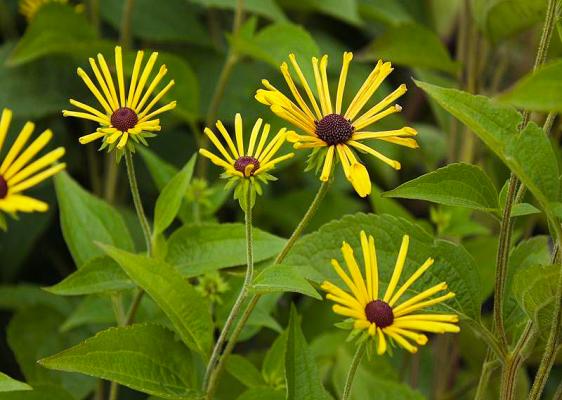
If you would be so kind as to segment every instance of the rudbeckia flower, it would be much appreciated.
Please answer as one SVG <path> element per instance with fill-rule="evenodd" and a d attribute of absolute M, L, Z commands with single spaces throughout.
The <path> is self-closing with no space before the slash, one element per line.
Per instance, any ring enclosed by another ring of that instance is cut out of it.
<path fill-rule="evenodd" d="M 360 196 L 364 197 L 371 193 L 371 183 L 368 171 L 356 156 L 355 151 L 370 154 L 397 170 L 401 168 L 400 163 L 387 157 L 363 142 L 370 139 L 380 140 L 412 148 L 418 148 L 417 142 L 413 138 L 417 133 L 415 129 L 408 127 L 395 130 L 381 131 L 369 131 L 369 127 L 389 115 L 401 111 L 401 106 L 392 103 L 406 92 L 406 86 L 403 84 L 377 104 L 363 112 L 366 105 L 373 95 L 393 69 L 391 63 L 379 61 L 374 69 L 365 81 L 344 112 L 342 106 L 348 69 L 353 56 L 351 52 L 345 52 L 334 103 L 328 86 L 327 69 L 328 58 L 325 54 L 320 60 L 312 57 L 312 63 L 316 87 L 316 95 L 307 81 L 294 55 L 289 55 L 289 59 L 301 85 L 304 89 L 304 97 L 297 87 L 286 62 L 281 65 L 281 71 L 293 96 L 294 102 L 266 80 L 262 80 L 265 89 L 259 89 L 255 96 L 258 101 L 270 107 L 271 111 L 300 129 L 305 135 L 291 134 L 288 139 L 296 149 L 315 149 L 313 160 L 318 160 L 318 167 L 322 167 L 320 179 L 325 182 L 330 178 L 334 162 L 337 158 L 341 163 L 346 177 Z"/>
<path fill-rule="evenodd" d="M 28 21 L 32 20 L 35 15 L 42 6 L 48 3 L 57 3 L 64 4 L 68 2 L 67 0 L 20 0 L 19 5 L 19 9 L 21 14 L 25 16 Z"/>
<path fill-rule="evenodd" d="M 218 166 L 224 168 L 223 178 L 230 179 L 229 185 L 233 185 L 241 182 L 245 183 L 237 187 L 234 197 L 242 201 L 245 197 L 242 192 L 248 188 L 248 182 L 252 182 L 252 187 L 259 195 L 263 194 L 259 182 L 266 183 L 277 179 L 269 173 L 277 164 L 294 156 L 294 152 L 278 157 L 274 157 L 291 132 L 284 128 L 280 129 L 274 137 L 268 142 L 270 131 L 270 124 L 263 124 L 261 117 L 257 120 L 252 129 L 247 147 L 244 143 L 243 121 L 240 114 L 235 115 L 235 142 L 221 121 L 217 121 L 216 126 L 228 148 L 226 148 L 212 130 L 207 127 L 204 131 L 206 135 L 218 150 L 220 155 L 215 154 L 205 149 L 200 149 L 199 153 Z"/>
<path fill-rule="evenodd" d="M 27 122 L 8 151 L 0 160 L 0 211 L 14 215 L 18 212 L 47 212 L 48 206 L 45 202 L 26 196 L 23 192 L 66 168 L 64 163 L 52 165 L 64 155 L 65 151 L 62 147 L 55 149 L 33 161 L 34 157 L 47 145 L 53 136 L 52 131 L 46 130 L 30 144 L 27 144 L 34 130 L 33 122 Z M 6 139 L 13 112 L 5 108 L 0 118 L 0 152 Z"/>
<path fill-rule="evenodd" d="M 404 266 L 409 244 L 409 236 L 404 236 L 390 281 L 384 293 L 380 290 L 377 259 L 373 236 L 368 236 L 362 231 L 360 235 L 364 264 L 364 276 L 360 270 L 351 247 L 348 243 L 344 242 L 341 249 L 349 274 L 344 270 L 336 259 L 332 259 L 332 266 L 348 288 L 343 289 L 326 280 L 320 287 L 329 294 L 325 298 L 334 302 L 333 309 L 335 313 L 349 318 L 355 334 L 361 333 L 376 340 L 378 355 L 387 352 L 389 342 L 398 345 L 412 353 L 417 352 L 417 346 L 425 345 L 428 339 L 424 332 L 435 333 L 459 332 L 458 316 L 454 314 L 430 313 L 422 312 L 428 308 L 454 297 L 454 293 L 447 291 L 447 284 L 443 282 L 410 297 L 406 297 L 406 292 L 433 264 L 434 260 L 429 258 L 400 286 L 398 286 Z M 436 298 L 432 296 L 445 292 Z"/>
<path fill-rule="evenodd" d="M 77 72 L 99 103 L 101 110 L 72 99 L 70 103 L 82 111 L 75 111 L 63 110 L 63 115 L 86 119 L 99 123 L 100 127 L 93 133 L 83 136 L 79 140 L 81 144 L 86 144 L 99 139 L 103 140 L 102 150 L 107 147 L 109 151 L 114 149 L 123 150 L 126 146 L 129 150 L 134 151 L 134 145 L 130 140 L 147 145 L 145 138 L 154 136 L 153 132 L 161 131 L 160 120 L 155 118 L 159 114 L 175 108 L 177 102 L 173 101 L 157 109 L 153 110 L 156 105 L 174 84 L 173 79 L 151 99 L 153 93 L 166 74 L 168 69 L 163 64 L 147 86 L 151 74 L 159 53 L 153 52 L 141 72 L 141 67 L 144 56 L 144 51 L 138 51 L 135 61 L 130 82 L 126 91 L 121 47 L 116 46 L 115 53 L 116 86 L 109 68 L 103 55 L 97 54 L 97 62 L 92 58 L 88 59 L 97 82 L 97 86 L 82 68 L 78 68 Z"/>

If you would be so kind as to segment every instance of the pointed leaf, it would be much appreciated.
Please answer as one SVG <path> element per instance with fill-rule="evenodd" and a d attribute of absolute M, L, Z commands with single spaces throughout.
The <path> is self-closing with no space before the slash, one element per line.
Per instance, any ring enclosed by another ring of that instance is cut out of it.
<path fill-rule="evenodd" d="M 193 368 L 191 354 L 183 345 L 175 340 L 172 332 L 158 325 L 143 324 L 119 328 L 113 328 L 103 331 L 81 343 L 58 354 L 43 359 L 38 362 L 46 368 L 64 371 L 77 372 L 112 381 L 139 391 L 167 399 L 180 400 L 195 399 L 198 393 L 193 389 L 195 382 L 195 372 Z"/>
<path fill-rule="evenodd" d="M 212 322 L 207 302 L 181 275 L 175 268 L 162 261 L 126 252 L 122 250 L 108 246 L 102 246 L 107 254 L 119 263 L 132 280 L 148 293 L 169 318 L 178 334 L 187 346 L 205 356 L 209 354 L 212 343 Z"/>
<path fill-rule="evenodd" d="M 93 243 L 97 241 L 112 245 L 129 251 L 133 250 L 133 243 L 129 232 L 119 212 L 102 200 L 89 193 L 79 186 L 68 174 L 63 172 L 55 176 L 55 185 L 60 212 L 60 223 L 64 238 L 75 262 L 79 268 L 89 261 L 104 254 L 102 250 Z"/>
<path fill-rule="evenodd" d="M 0 372 L 0 392 L 26 391 L 32 390 L 32 387 L 27 384 L 23 382 L 18 381 Z"/>
<path fill-rule="evenodd" d="M 277 292 L 294 292 L 299 293 L 321 300 L 322 298 L 301 272 L 299 272 L 299 268 L 288 265 L 281 265 L 277 264 L 266 268 L 255 278 L 252 287 L 259 294 Z"/>
<path fill-rule="evenodd" d="M 480 167 L 468 164 L 451 164 L 409 181 L 390 191 L 384 193 L 383 197 L 393 197 L 424 200 L 451 206 L 457 206 L 488 211 L 498 210 L 498 193 L 491 180 L 488 176 Z"/>
<path fill-rule="evenodd" d="M 162 233 L 172 223 L 180 208 L 183 199 L 186 193 L 192 177 L 197 156 L 195 153 L 188 162 L 165 186 L 157 200 L 155 208 L 154 225 L 154 235 Z"/>

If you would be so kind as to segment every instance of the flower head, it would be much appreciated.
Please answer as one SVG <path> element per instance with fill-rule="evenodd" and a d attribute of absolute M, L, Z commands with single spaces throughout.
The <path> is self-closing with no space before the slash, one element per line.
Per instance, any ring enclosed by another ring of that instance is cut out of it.
<path fill-rule="evenodd" d="M 342 106 L 348 68 L 353 56 L 351 52 L 345 52 L 335 99 L 333 103 L 328 84 L 327 71 L 328 56 L 324 55 L 320 60 L 312 57 L 312 62 L 317 92 L 313 92 L 293 54 L 289 55 L 289 59 L 305 93 L 304 97 L 293 80 L 288 64 L 284 62 L 281 66 L 281 71 L 293 96 L 294 102 L 266 80 L 261 81 L 266 88 L 257 90 L 256 99 L 260 102 L 269 106 L 272 112 L 291 123 L 303 131 L 304 135 L 293 133 L 287 139 L 294 143 L 296 149 L 314 149 L 312 160 L 317 163 L 317 167 L 322 169 L 320 179 L 325 182 L 331 177 L 334 159 L 341 162 L 345 175 L 360 196 L 364 197 L 371 193 L 371 181 L 367 170 L 357 157 L 354 150 L 370 154 L 396 169 L 401 169 L 400 163 L 385 156 L 362 141 L 372 139 L 380 140 L 412 148 L 418 148 L 417 142 L 412 138 L 418 133 L 413 128 L 407 127 L 395 130 L 373 132 L 365 129 L 389 115 L 401 111 L 401 106 L 392 103 L 406 92 L 406 86 L 403 84 L 381 101 L 361 114 L 363 109 L 384 80 L 393 70 L 390 63 L 379 61 L 344 112 Z"/>
<path fill-rule="evenodd" d="M 42 6 L 48 3 L 59 3 L 64 4 L 68 2 L 68 0 L 19 0 L 19 9 L 21 14 L 29 21 L 31 21 L 38 11 Z"/>
<path fill-rule="evenodd" d="M 454 314 L 428 313 L 420 311 L 454 297 L 454 293 L 448 292 L 437 297 L 430 298 L 438 293 L 447 291 L 447 284 L 443 282 L 404 300 L 403 296 L 416 280 L 433 264 L 434 260 L 429 258 L 400 286 L 398 286 L 408 250 L 409 236 L 404 236 L 390 281 L 383 295 L 380 290 L 377 260 L 374 239 L 362 231 L 360 236 L 364 263 L 364 277 L 360 270 L 350 245 L 344 241 L 341 249 L 349 274 L 345 272 L 336 259 L 332 259 L 332 266 L 348 288 L 342 289 L 327 280 L 321 286 L 328 294 L 326 298 L 334 302 L 333 312 L 350 318 L 355 333 L 363 333 L 364 337 L 376 338 L 378 355 L 385 353 L 388 347 L 387 340 L 402 347 L 410 352 L 415 353 L 418 345 L 425 345 L 429 338 L 422 332 L 438 333 L 459 332 L 458 316 Z"/>
<path fill-rule="evenodd" d="M 247 182 L 252 182 L 254 188 L 260 195 L 262 191 L 258 181 L 264 183 L 277 179 L 268 173 L 275 165 L 294 156 L 294 152 L 278 157 L 274 157 L 291 132 L 283 128 L 268 142 L 270 127 L 267 123 L 262 126 L 263 121 L 260 117 L 253 126 L 247 148 L 244 144 L 243 122 L 240 114 L 235 115 L 235 143 L 221 121 L 217 121 L 216 126 L 227 145 L 226 149 L 215 134 L 210 128 L 205 128 L 204 132 L 220 153 L 220 156 L 205 149 L 199 149 L 200 154 L 208 158 L 216 165 L 224 168 L 223 177 L 230 179 L 232 184 L 245 182 L 240 188 L 247 187 Z M 241 193 L 235 193 L 235 197 L 242 201 Z"/>
<path fill-rule="evenodd" d="M 100 104 L 101 110 L 72 99 L 70 103 L 82 111 L 75 111 L 63 110 L 63 115 L 86 119 L 99 123 L 100 127 L 93 133 L 80 137 L 80 143 L 85 144 L 101 138 L 103 142 L 102 149 L 107 147 L 109 151 L 114 149 L 123 150 L 127 146 L 128 150 L 134 151 L 134 145 L 129 139 L 137 143 L 147 144 L 145 138 L 154 136 L 153 132 L 161 131 L 160 120 L 155 118 L 159 114 L 175 108 L 177 102 L 173 101 L 153 111 L 156 105 L 174 84 L 173 79 L 151 99 L 151 95 L 167 73 L 167 67 L 163 64 L 147 86 L 151 74 L 159 53 L 153 52 L 141 72 L 141 66 L 144 56 L 144 51 L 138 51 L 135 61 L 131 79 L 127 91 L 125 87 L 125 82 L 121 47 L 117 46 L 115 50 L 115 68 L 117 76 L 116 85 L 103 55 L 97 54 L 97 62 L 91 57 L 89 61 L 97 82 L 97 86 L 82 68 L 78 68 L 77 72 Z"/>
<path fill-rule="evenodd" d="M 39 200 L 24 195 L 23 192 L 64 169 L 65 163 L 52 165 L 64 155 L 65 151 L 62 147 L 53 150 L 33 161 L 34 157 L 47 145 L 53 136 L 52 131 L 46 130 L 29 145 L 28 142 L 34 130 L 33 122 L 27 122 L 4 157 L 0 159 L 0 211 L 14 215 L 18 212 L 45 212 L 48 208 L 47 204 Z M 12 112 L 7 109 L 3 109 L 0 119 L 0 152 L 7 137 L 9 127 L 12 117 Z"/>

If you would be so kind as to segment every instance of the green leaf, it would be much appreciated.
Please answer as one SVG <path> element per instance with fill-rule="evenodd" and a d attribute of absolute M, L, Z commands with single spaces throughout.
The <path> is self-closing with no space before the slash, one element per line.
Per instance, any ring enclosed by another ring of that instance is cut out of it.
<path fill-rule="evenodd" d="M 519 304 L 528 316 L 536 322 L 538 331 L 542 337 L 547 337 L 553 320 L 554 304 L 556 297 L 556 289 L 560 273 L 560 265 L 534 266 L 521 269 L 515 275 L 513 283 L 513 292 Z"/>
<path fill-rule="evenodd" d="M 75 398 L 84 398 L 96 385 L 95 380 L 89 377 L 47 370 L 37 364 L 37 360 L 46 356 L 62 350 L 67 347 L 84 339 L 85 332 L 81 330 L 70 332 L 60 332 L 60 327 L 65 316 L 54 310 L 43 306 L 35 306 L 23 309 L 15 314 L 11 320 L 6 331 L 7 341 L 28 384 L 35 388 L 39 385 L 48 385 L 61 387 Z M 25 392 L 29 395 L 33 392 Z M 0 398 L 6 396 L 2 394 Z"/>
<path fill-rule="evenodd" d="M 60 327 L 60 332 L 69 332 L 81 327 L 96 326 L 108 327 L 116 324 L 116 318 L 112 302 L 110 296 L 103 296 L 91 295 L 82 299 L 78 305 L 68 316 L 64 322 Z"/>
<path fill-rule="evenodd" d="M 287 331 L 283 331 L 276 339 L 266 353 L 264 359 L 262 367 L 262 375 L 264 379 L 270 386 L 277 387 L 285 387 L 285 376 L 284 372 L 285 368 L 285 361 L 284 357 L 287 345 Z"/>
<path fill-rule="evenodd" d="M 212 335 L 213 325 L 207 302 L 181 275 L 175 268 L 162 261 L 140 255 L 136 255 L 110 246 L 102 246 L 108 255 L 117 261 L 134 282 L 148 293 L 169 318 L 178 334 L 188 347 L 208 357 L 213 340 Z"/>
<path fill-rule="evenodd" d="M 562 112 L 562 101 L 560 94 L 562 90 L 562 83 L 560 79 L 562 75 L 562 59 L 542 67 L 535 72 L 530 73 L 521 79 L 508 91 L 501 96 L 500 99 L 517 107 L 527 110 L 541 112 Z"/>
<path fill-rule="evenodd" d="M 544 132 L 535 123 L 531 123 L 520 133 L 518 127 L 522 119 L 521 115 L 512 107 L 500 104 L 484 96 L 476 96 L 459 90 L 443 88 L 421 82 L 416 83 L 420 87 L 449 112 L 470 128 L 517 176 L 529 189 L 541 204 L 542 208 L 549 209 L 549 201 L 557 201 L 559 193 L 558 166 L 555 155 L 550 142 Z"/>
<path fill-rule="evenodd" d="M 89 23 L 85 13 L 79 13 L 70 5 L 58 3 L 51 3 L 41 7 L 30 23 L 25 33 L 11 54 L 7 64 L 13 66 L 23 64 L 47 55 L 60 54 L 78 54 L 83 55 L 92 54 L 103 49 L 111 50 L 111 43 L 98 41 L 96 32 Z"/>
<path fill-rule="evenodd" d="M 60 222 L 63 235 L 72 256 L 78 268 L 82 267 L 85 263 L 105 253 L 93 242 L 99 242 L 112 245 L 129 251 L 133 251 L 133 241 L 120 213 L 104 201 L 92 195 L 79 186 L 68 174 L 63 172 L 54 177 L 58 202 L 60 210 Z"/>
<path fill-rule="evenodd" d="M 45 306 L 64 314 L 68 313 L 72 309 L 72 305 L 67 299 L 45 292 L 38 286 L 27 284 L 19 284 L 17 285 L 4 285 L 0 286 L 0 309 L 12 311 L 37 306 Z"/>
<path fill-rule="evenodd" d="M 158 190 L 162 191 L 169 182 L 179 171 L 175 166 L 165 161 L 150 150 L 144 147 L 139 147 L 138 151 L 143 159 L 150 174 Z"/>
<path fill-rule="evenodd" d="M 154 225 L 154 235 L 160 234 L 172 223 L 180 208 L 192 177 L 195 164 L 198 154 L 194 154 L 182 170 L 171 179 L 164 188 L 157 200 L 155 208 Z"/>
<path fill-rule="evenodd" d="M 45 288 L 48 292 L 62 296 L 73 296 L 112 292 L 134 288 L 135 286 L 115 261 L 107 257 L 98 257 L 84 264 L 82 268 L 70 274 L 62 281 L 55 285 Z"/>
<path fill-rule="evenodd" d="M 233 354 L 226 360 L 226 369 L 230 374 L 247 387 L 252 388 L 266 385 L 258 369 L 247 359 L 237 354 Z"/>
<path fill-rule="evenodd" d="M 25 383 L 16 380 L 0 372 L 0 392 L 24 391 L 32 390 L 32 387 Z"/>
<path fill-rule="evenodd" d="M 193 369 L 191 354 L 183 345 L 175 340 L 172 332 L 158 325 L 143 324 L 119 328 L 113 328 L 103 331 L 81 343 L 60 353 L 40 360 L 39 364 L 50 369 L 80 373 L 112 381 L 139 391 L 167 399 L 184 400 L 197 398 L 198 392 L 193 389 L 195 382 L 195 373 Z"/>
<path fill-rule="evenodd" d="M 413 22 L 411 15 L 406 11 L 405 6 L 402 5 L 399 0 L 364 0 L 359 2 L 359 12 L 363 19 L 368 19 L 381 22 L 388 25 L 396 26 Z"/>
<path fill-rule="evenodd" d="M 318 12 L 332 17 L 352 25 L 359 26 L 363 25 L 358 9 L 357 0 L 286 0 L 282 3 L 290 5 L 294 8 L 300 10 L 309 10 Z"/>
<path fill-rule="evenodd" d="M 77 399 L 62 388 L 51 383 L 49 384 L 42 384 L 34 385 L 33 390 L 27 390 L 0 394 L 0 400 L 73 400 Z"/>
<path fill-rule="evenodd" d="M 545 18 L 546 1 L 540 0 L 475 0 L 473 3 L 475 19 L 487 36 L 494 41 L 498 41 L 506 39 L 534 25 Z"/>
<path fill-rule="evenodd" d="M 298 267 L 287 265 L 281 265 L 277 264 L 266 268 L 255 278 L 252 286 L 255 291 L 260 294 L 276 292 L 294 292 L 299 293 L 321 300 L 322 298 L 300 271 Z"/>
<path fill-rule="evenodd" d="M 244 0 L 244 10 L 247 12 L 258 14 L 276 21 L 282 21 L 286 20 L 286 17 L 281 9 L 274 0 Z M 225 9 L 236 10 L 237 0 L 190 0 L 191 2 L 202 5 L 206 7 L 213 7 Z"/>
<path fill-rule="evenodd" d="M 323 386 L 320 377 L 318 367 L 311 352 L 301 329 L 298 315 L 293 304 L 291 311 L 288 328 L 287 347 L 285 357 L 285 370 L 287 385 L 287 400 L 299 400 L 303 399 L 312 400 L 326 400 L 330 398 Z"/>
<path fill-rule="evenodd" d="M 498 193 L 491 180 L 488 176 L 480 167 L 468 164 L 457 163 L 449 165 L 409 181 L 390 191 L 383 193 L 384 197 L 415 199 L 424 200 L 450 206 L 458 206 L 487 211 L 494 211 L 498 209 Z"/>
<path fill-rule="evenodd" d="M 278 390 L 272 388 L 266 387 L 255 387 L 257 388 L 252 388 L 248 390 L 235 399 L 238 400 L 265 400 L 263 399 L 272 400 L 285 400 L 285 391 L 280 389 Z"/>
<path fill-rule="evenodd" d="M 376 246 L 380 281 L 383 288 L 390 281 L 403 235 L 410 235 L 409 250 L 400 282 L 404 282 L 429 256 L 435 259 L 433 266 L 409 288 L 411 294 L 418 293 L 443 281 L 447 282 L 450 290 L 456 293 L 456 297 L 440 306 L 445 310 L 457 312 L 463 317 L 478 320 L 480 315 L 481 297 L 479 276 L 472 256 L 461 246 L 448 241 L 433 238 L 420 226 L 406 220 L 387 215 L 357 214 L 349 215 L 325 225 L 317 231 L 301 238 L 293 248 L 285 260 L 287 264 L 296 266 L 305 265 L 316 270 L 323 278 L 318 283 L 326 280 L 343 285 L 330 264 L 331 259 L 342 260 L 341 247 L 343 241 L 348 242 L 354 250 L 358 261 L 362 264 L 360 240 L 360 231 L 363 230 L 374 237 Z"/>
<path fill-rule="evenodd" d="M 172 234 L 169 240 L 169 246 L 167 256 L 167 261 L 178 268 L 184 276 L 193 277 L 214 270 L 246 264 L 246 249 L 245 228 L 243 224 L 234 223 L 230 224 L 205 223 L 185 225 Z M 254 246 L 254 262 L 261 262 L 278 254 L 285 243 L 284 239 L 254 228 L 253 232 Z"/>
<path fill-rule="evenodd" d="M 395 64 L 418 68 L 427 68 L 451 73 L 455 73 L 458 68 L 458 64 L 453 61 L 447 49 L 443 44 L 439 37 L 432 31 L 418 24 L 409 24 L 390 28 L 374 40 L 360 56 L 370 60 L 374 60 L 383 59 L 391 61 Z"/>
<path fill-rule="evenodd" d="M 288 62 L 288 55 L 293 53 L 300 62 L 301 68 L 311 77 L 312 69 L 310 61 L 313 56 L 318 56 L 319 52 L 318 46 L 310 34 L 303 28 L 297 25 L 286 23 L 279 23 L 270 25 L 263 29 L 251 38 L 247 38 L 240 36 L 233 39 L 233 43 L 240 52 L 259 60 L 265 61 L 277 69 L 282 62 Z"/>

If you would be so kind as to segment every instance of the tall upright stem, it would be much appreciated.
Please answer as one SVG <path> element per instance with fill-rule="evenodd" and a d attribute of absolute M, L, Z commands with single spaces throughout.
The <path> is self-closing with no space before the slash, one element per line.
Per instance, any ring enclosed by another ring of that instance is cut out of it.
<path fill-rule="evenodd" d="M 121 23 L 120 40 L 121 45 L 125 48 L 129 48 L 131 44 L 132 39 L 131 24 L 134 5 L 134 0 L 124 0 L 123 10 Z"/>
<path fill-rule="evenodd" d="M 203 382 L 203 391 L 208 392 L 212 395 L 214 392 L 216 384 L 216 375 L 211 375 L 218 361 L 225 342 L 235 321 L 237 320 L 241 307 L 247 299 L 250 287 L 253 280 L 254 267 L 253 256 L 252 218 L 251 198 L 252 194 L 251 182 L 247 194 L 245 216 L 246 247 L 247 261 L 247 265 L 245 277 L 241 290 L 232 308 L 213 350 L 210 360 L 207 367 Z"/>
<path fill-rule="evenodd" d="M 211 379 L 217 382 L 224 367 L 225 361 L 232 352 L 243 329 L 248 319 L 255 308 L 262 295 L 254 293 L 249 299 L 248 303 L 234 329 L 227 343 L 223 353 L 218 362 L 215 369 L 211 374 Z M 323 182 L 309 208 L 282 250 L 274 261 L 274 265 L 281 263 L 299 238 L 308 224 L 316 213 L 330 186 L 330 182 Z M 214 393 L 209 390 L 207 393 L 207 400 L 212 400 Z M 216 388 L 216 383 L 212 386 Z"/>
<path fill-rule="evenodd" d="M 127 150 L 125 153 L 126 165 L 129 182 L 132 196 L 136 211 L 141 227 L 142 228 L 148 255 L 150 256 L 152 252 L 151 245 L 151 231 L 142 203 L 135 172 L 134 165 L 131 152 Z"/>
<path fill-rule="evenodd" d="M 502 373 L 500 389 L 500 400 L 513 400 L 515 395 L 517 375 L 521 366 L 525 360 L 527 352 L 526 349 L 533 341 L 535 334 L 534 324 L 531 320 L 526 326 L 515 348 L 512 353 L 507 355 Z"/>
<path fill-rule="evenodd" d="M 348 371 L 345 384 L 344 389 L 341 400 L 347 400 L 350 398 L 354 377 L 364 355 L 366 346 L 366 342 L 363 342 L 357 349 L 352 360 L 352 362 Z"/>

